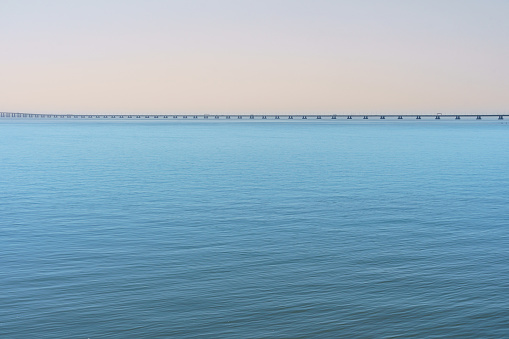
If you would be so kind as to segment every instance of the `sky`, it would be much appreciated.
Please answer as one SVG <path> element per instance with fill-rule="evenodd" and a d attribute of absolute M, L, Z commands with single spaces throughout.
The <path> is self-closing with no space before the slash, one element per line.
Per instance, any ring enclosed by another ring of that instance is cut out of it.
<path fill-rule="evenodd" d="M 361 0 L 353 1 L 331 0 L 142 0 L 57 1 L 0 0 L 0 112 L 64 113 L 350 113 L 355 114 L 386 113 L 505 113 L 509 112 L 509 0 Z"/>

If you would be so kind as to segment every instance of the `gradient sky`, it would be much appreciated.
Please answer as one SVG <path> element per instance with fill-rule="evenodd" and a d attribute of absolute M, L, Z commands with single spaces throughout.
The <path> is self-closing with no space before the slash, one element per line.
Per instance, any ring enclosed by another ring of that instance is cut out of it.
<path fill-rule="evenodd" d="M 214 0 L 134 1 L 124 0 L 50 1 L 0 0 L 0 111 L 52 113 L 296 113 L 476 113 L 507 113 L 509 109 L 509 0 L 361 0 L 357 1 L 325 0 Z"/>

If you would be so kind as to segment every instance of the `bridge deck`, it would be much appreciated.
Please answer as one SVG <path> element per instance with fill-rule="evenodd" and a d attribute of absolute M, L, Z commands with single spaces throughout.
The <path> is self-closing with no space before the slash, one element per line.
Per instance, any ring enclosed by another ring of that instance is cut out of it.
<path fill-rule="evenodd" d="M 370 119 L 406 119 L 411 118 L 415 119 L 432 118 L 437 119 L 446 118 L 459 120 L 465 118 L 480 120 L 483 118 L 496 118 L 503 121 L 504 117 L 509 117 L 509 114 L 371 114 L 367 115 L 351 114 L 260 114 L 201 114 L 197 115 L 193 114 L 170 114 L 133 114 L 52 114 L 27 113 L 7 112 L 0 112 L 0 118 L 20 118 L 43 119 L 191 119 L 252 119 L 250 120 L 259 119 L 276 119 L 313 119 L 317 120 L 324 119 L 361 119 L 365 120 Z"/>

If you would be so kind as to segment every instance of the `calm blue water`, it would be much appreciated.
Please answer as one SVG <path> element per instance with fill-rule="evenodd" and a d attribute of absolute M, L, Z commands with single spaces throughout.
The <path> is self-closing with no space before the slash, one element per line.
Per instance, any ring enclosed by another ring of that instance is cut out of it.
<path fill-rule="evenodd" d="M 180 337 L 184 338 L 431 337 L 509 337 L 509 125 L 496 122 L 433 121 L 407 122 L 169 122 L 165 123 L 77 122 L 38 122 L 0 120 L 0 336 L 11 338 L 137 338 Z"/>

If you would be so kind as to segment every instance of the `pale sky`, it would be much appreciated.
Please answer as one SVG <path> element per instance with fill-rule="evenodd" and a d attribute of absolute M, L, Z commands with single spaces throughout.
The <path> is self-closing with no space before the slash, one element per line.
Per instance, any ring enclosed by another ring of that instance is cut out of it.
<path fill-rule="evenodd" d="M 509 0 L 503 0 L 258 0 L 148 0 L 50 1 L 0 0 L 0 111 L 47 113 L 394 113 L 507 113 L 509 109 Z"/>

